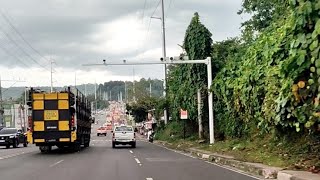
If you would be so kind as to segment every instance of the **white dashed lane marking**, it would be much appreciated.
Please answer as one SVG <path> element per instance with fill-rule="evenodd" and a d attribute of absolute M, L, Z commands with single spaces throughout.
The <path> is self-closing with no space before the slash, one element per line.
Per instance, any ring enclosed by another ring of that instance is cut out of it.
<path fill-rule="evenodd" d="M 136 164 L 141 164 L 141 163 L 138 158 L 135 158 L 135 161 L 138 163 Z"/>
<path fill-rule="evenodd" d="M 64 161 L 65 160 L 61 160 L 57 162 L 49 166 L 49 167 L 53 167 Z"/>

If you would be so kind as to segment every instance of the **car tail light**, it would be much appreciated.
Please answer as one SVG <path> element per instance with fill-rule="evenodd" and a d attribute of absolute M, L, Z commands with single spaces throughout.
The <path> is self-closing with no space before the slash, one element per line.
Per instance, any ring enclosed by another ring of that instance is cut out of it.
<path fill-rule="evenodd" d="M 73 128 L 75 124 L 75 120 L 73 115 L 71 118 L 71 125 Z"/>

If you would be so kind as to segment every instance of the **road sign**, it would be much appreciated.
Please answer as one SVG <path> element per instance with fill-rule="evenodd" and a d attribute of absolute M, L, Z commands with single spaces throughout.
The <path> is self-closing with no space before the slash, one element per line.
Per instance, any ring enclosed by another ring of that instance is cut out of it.
<path fill-rule="evenodd" d="M 188 119 L 188 114 L 187 110 L 185 110 L 181 109 L 180 112 L 180 119 Z"/>

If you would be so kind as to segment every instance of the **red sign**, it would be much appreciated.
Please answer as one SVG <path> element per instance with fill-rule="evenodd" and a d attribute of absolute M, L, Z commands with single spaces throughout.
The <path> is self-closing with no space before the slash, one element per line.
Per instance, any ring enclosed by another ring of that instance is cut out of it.
<path fill-rule="evenodd" d="M 181 109 L 180 112 L 180 119 L 188 119 L 188 114 L 187 110 L 185 110 Z"/>

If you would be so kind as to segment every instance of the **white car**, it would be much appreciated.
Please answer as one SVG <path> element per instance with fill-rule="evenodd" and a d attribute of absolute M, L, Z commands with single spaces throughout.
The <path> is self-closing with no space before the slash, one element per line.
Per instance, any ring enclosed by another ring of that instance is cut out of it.
<path fill-rule="evenodd" d="M 131 145 L 132 148 L 135 148 L 136 146 L 136 136 L 134 130 L 135 129 L 131 126 L 115 126 L 113 132 L 112 130 L 113 135 L 112 140 L 112 147 L 115 148 L 115 146 L 120 144 L 121 145 Z"/>

